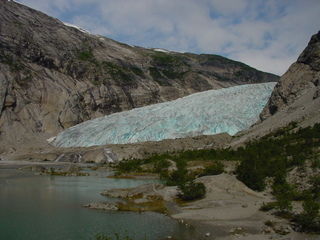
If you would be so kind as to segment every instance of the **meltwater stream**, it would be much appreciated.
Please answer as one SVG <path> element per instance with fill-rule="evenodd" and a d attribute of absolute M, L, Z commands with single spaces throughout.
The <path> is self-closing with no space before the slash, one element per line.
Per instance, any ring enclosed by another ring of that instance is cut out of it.
<path fill-rule="evenodd" d="M 96 239 L 93 236 L 98 233 L 105 233 L 109 234 L 120 233 L 131 237 L 136 240 L 146 239 L 151 240 L 155 240 L 162 239 L 168 235 L 175 236 L 179 239 L 182 235 L 189 234 L 183 226 L 170 218 L 160 214 L 151 213 L 109 212 L 87 209 L 80 206 L 93 201 L 104 201 L 109 200 L 99 194 L 102 190 L 110 188 L 123 188 L 132 187 L 152 181 L 148 180 L 112 179 L 96 176 L 80 177 L 46 176 L 27 176 L 18 174 L 17 170 L 0 169 L 0 239 L 11 240 L 78 240 Z"/>

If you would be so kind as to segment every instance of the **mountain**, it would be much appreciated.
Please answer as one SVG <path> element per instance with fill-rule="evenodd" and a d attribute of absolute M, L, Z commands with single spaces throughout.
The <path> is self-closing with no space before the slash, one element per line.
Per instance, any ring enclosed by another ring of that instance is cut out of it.
<path fill-rule="evenodd" d="M 244 64 L 217 55 L 182 53 L 172 52 L 159 49 L 149 49 L 130 46 L 99 35 L 93 35 L 13 1 L 0 0 L 0 147 L 0 153 L 4 151 L 14 151 L 22 146 L 42 144 L 44 139 L 50 137 L 67 128 L 82 122 L 109 114 L 147 105 L 176 99 L 196 92 L 233 86 L 244 84 L 270 82 L 278 81 L 278 76 L 256 70 Z"/>
<path fill-rule="evenodd" d="M 175 100 L 163 103 L 160 103 L 117 113 L 81 123 L 62 132 L 58 135 L 52 143 L 56 146 L 61 147 L 88 147 L 97 145 L 118 144 L 123 144 L 150 141 L 155 141 L 204 135 L 212 135 L 220 133 L 226 133 L 233 135 L 241 130 L 248 128 L 257 121 L 260 113 L 267 102 L 276 83 L 262 83 L 260 84 L 254 84 L 238 86 L 216 90 L 211 90 L 194 94 Z"/>
<path fill-rule="evenodd" d="M 309 95 L 309 100 L 311 100 L 311 103 L 320 97 L 320 32 L 319 32 L 312 37 L 307 47 L 302 53 L 297 60 L 288 70 L 281 78 L 274 91 L 266 107 L 261 115 L 261 119 L 264 120 L 269 117 L 287 108 L 295 103 L 299 99 L 303 96 Z"/>
<path fill-rule="evenodd" d="M 312 36 L 307 46 L 298 58 L 296 62 L 292 64 L 285 74 L 279 80 L 269 100 L 260 116 L 260 120 L 253 127 L 246 131 L 241 132 L 239 138 L 235 138 L 232 145 L 237 145 L 245 142 L 253 138 L 258 138 L 266 135 L 293 122 L 297 123 L 298 126 L 303 127 L 313 126 L 316 123 L 320 123 L 320 31 L 318 33 Z"/>

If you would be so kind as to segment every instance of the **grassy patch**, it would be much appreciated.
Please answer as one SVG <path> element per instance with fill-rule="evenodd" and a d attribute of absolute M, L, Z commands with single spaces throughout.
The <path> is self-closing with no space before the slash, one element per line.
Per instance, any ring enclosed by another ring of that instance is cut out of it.
<path fill-rule="evenodd" d="M 93 53 L 91 49 L 87 49 L 89 50 L 83 50 L 78 53 L 78 59 L 82 61 L 94 61 L 95 58 L 94 57 Z"/>

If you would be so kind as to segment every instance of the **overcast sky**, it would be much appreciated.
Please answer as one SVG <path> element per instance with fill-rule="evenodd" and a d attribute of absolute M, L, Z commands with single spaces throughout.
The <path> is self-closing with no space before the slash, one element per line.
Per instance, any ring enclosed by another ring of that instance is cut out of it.
<path fill-rule="evenodd" d="M 282 75 L 299 55 L 306 46 L 311 36 L 320 30 L 320 0 L 17 0 L 19 2 L 44 12 L 65 22 L 74 24 L 87 30 L 92 33 L 103 35 L 128 44 L 146 47 L 159 48 L 182 52 L 207 53 L 219 54 L 245 63 L 261 70 Z"/>

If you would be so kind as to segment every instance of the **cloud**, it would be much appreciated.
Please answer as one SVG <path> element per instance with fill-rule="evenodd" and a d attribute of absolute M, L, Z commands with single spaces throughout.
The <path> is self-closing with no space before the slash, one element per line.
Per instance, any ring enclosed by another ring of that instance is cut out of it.
<path fill-rule="evenodd" d="M 276 0 L 194 0 L 103 0 L 20 0 L 20 2 L 47 13 L 64 21 L 77 25 L 94 33 L 100 34 L 133 45 L 148 47 L 159 47 L 177 51 L 188 52 L 220 54 L 233 59 L 238 60 L 264 71 L 272 72 L 278 74 L 283 74 L 296 59 L 306 45 L 311 36 L 319 30 L 318 17 L 320 10 L 320 2 L 316 0 L 284 0 L 280 1 Z"/>

